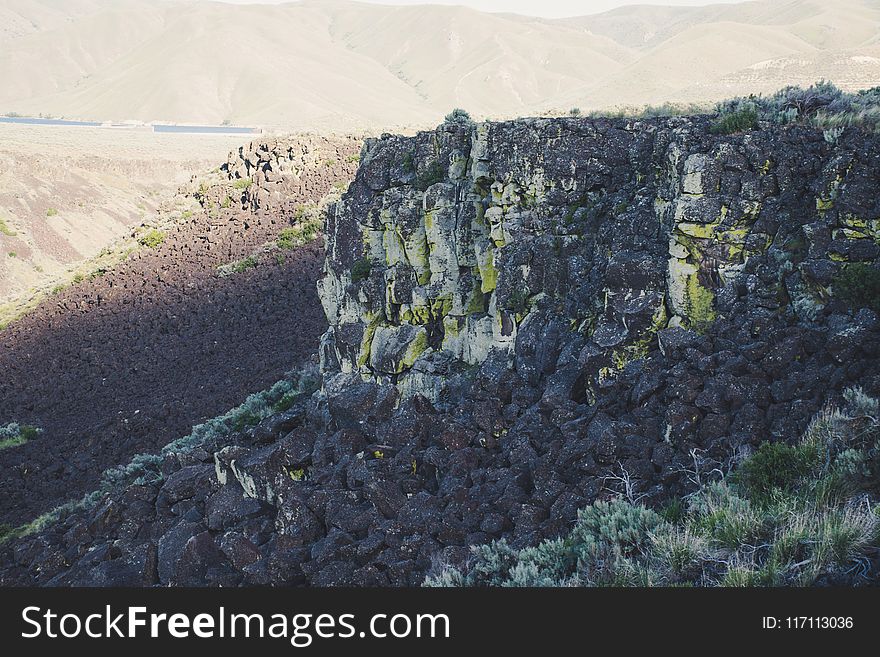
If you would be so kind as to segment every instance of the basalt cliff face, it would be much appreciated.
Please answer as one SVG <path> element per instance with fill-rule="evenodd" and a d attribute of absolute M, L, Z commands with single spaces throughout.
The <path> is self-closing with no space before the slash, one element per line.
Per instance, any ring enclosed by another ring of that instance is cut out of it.
<path fill-rule="evenodd" d="M 880 253 L 880 139 L 850 129 L 834 140 L 813 129 L 793 127 L 726 136 L 711 134 L 708 117 L 645 120 L 603 119 L 525 120 L 493 124 L 450 123 L 412 138 L 388 136 L 366 142 L 355 180 L 327 220 L 325 273 L 317 285 L 330 326 L 320 343 L 321 390 L 293 398 L 257 423 L 166 449 L 161 457 L 47 529 L 3 548 L 2 583 L 183 584 L 418 585 L 433 564 L 466 560 L 469 546 L 504 537 L 517 547 L 566 532 L 581 507 L 602 496 L 624 493 L 652 504 L 687 491 L 703 468 L 723 467 L 734 455 L 766 440 L 795 440 L 816 412 L 852 384 L 880 393 L 880 322 L 875 311 L 841 298 L 841 275 L 862 263 L 875 267 Z"/>
<path fill-rule="evenodd" d="M 834 276 L 851 261 L 873 261 L 880 252 L 880 205 L 872 190 L 877 183 L 876 140 L 855 135 L 832 147 L 817 130 L 795 129 L 724 137 L 711 135 L 707 120 L 687 118 L 650 121 L 535 120 L 473 126 L 451 124 L 413 138 L 386 137 L 366 143 L 359 175 L 328 224 L 327 260 L 319 291 L 331 326 L 321 343 L 326 372 L 358 373 L 364 381 L 395 384 L 404 397 L 419 394 L 442 406 L 458 403 L 460 388 L 451 385 L 476 373 L 474 367 L 491 358 L 505 360 L 509 370 L 556 398 L 589 404 L 631 364 L 658 348 L 712 333 L 715 320 L 729 321 L 744 312 L 808 322 L 816 318 L 832 296 Z M 677 423 L 669 421 L 668 431 L 677 434 Z"/>

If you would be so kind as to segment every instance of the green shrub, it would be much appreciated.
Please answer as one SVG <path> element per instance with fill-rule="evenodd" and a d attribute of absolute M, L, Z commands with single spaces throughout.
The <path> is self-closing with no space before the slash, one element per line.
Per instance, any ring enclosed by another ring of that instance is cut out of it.
<path fill-rule="evenodd" d="M 754 107 L 759 119 L 778 125 L 796 124 L 813 126 L 826 132 L 825 140 L 835 144 L 845 128 L 853 127 L 876 133 L 880 130 L 880 87 L 849 93 L 844 92 L 830 82 L 820 81 L 807 88 L 792 86 L 786 87 L 769 96 L 751 96 L 747 98 L 735 98 L 718 105 L 717 110 L 721 115 L 734 113 L 746 105 Z"/>
<path fill-rule="evenodd" d="M 252 178 L 241 178 L 235 179 L 232 183 L 232 188 L 239 190 L 244 190 L 251 186 L 252 182 Z"/>
<path fill-rule="evenodd" d="M 4 426 L 0 426 L 0 450 L 16 447 L 36 438 L 42 431 L 36 427 L 28 425 L 20 425 L 17 423 L 10 423 Z"/>
<path fill-rule="evenodd" d="M 257 267 L 259 262 L 256 256 L 250 255 L 240 260 L 225 264 L 217 267 L 217 272 L 220 277 L 227 277 L 234 274 L 239 274 Z"/>
<path fill-rule="evenodd" d="M 54 208 L 51 207 L 47 209 L 46 214 L 47 217 L 53 217 L 57 215 L 58 215 L 58 210 Z"/>
<path fill-rule="evenodd" d="M 258 265 L 257 259 L 253 256 L 249 256 L 235 263 L 233 270 L 236 273 L 241 273 L 249 269 L 254 268 Z"/>
<path fill-rule="evenodd" d="M 0 233 L 7 236 L 12 237 L 16 236 L 17 233 L 9 227 L 5 221 L 0 217 Z"/>
<path fill-rule="evenodd" d="M 291 392 L 286 394 L 277 402 L 272 407 L 273 411 L 277 413 L 284 412 L 292 408 L 295 403 L 300 400 L 304 395 L 300 392 Z"/>
<path fill-rule="evenodd" d="M 298 225 L 286 228 L 281 231 L 276 239 L 276 244 L 280 249 L 289 250 L 303 245 L 315 239 L 318 235 L 323 226 L 322 221 L 315 219 L 305 221 Z"/>
<path fill-rule="evenodd" d="M 783 443 L 764 442 L 752 457 L 746 460 L 732 476 L 732 481 L 743 489 L 747 497 L 755 502 L 766 503 L 778 492 L 791 492 L 807 476 L 814 473 L 819 464 L 819 455 L 814 445 L 806 444 L 793 446 Z"/>
<path fill-rule="evenodd" d="M 844 392 L 845 406 L 819 412 L 796 447 L 778 443 L 764 445 L 741 464 L 733 476 L 702 486 L 685 502 L 669 503 L 662 515 L 622 499 L 595 502 L 581 511 L 571 533 L 522 550 L 514 549 L 504 540 L 472 548 L 473 556 L 463 569 L 444 567 L 424 580 L 427 586 L 643 586 L 647 585 L 704 586 L 769 586 L 811 585 L 830 578 L 859 584 L 863 567 L 880 538 L 880 403 L 857 388 Z"/>
<path fill-rule="evenodd" d="M 151 229 L 138 238 L 138 244 L 147 248 L 154 249 L 164 242 L 166 235 L 165 233 L 157 229 Z"/>
<path fill-rule="evenodd" d="M 473 123 L 472 119 L 469 113 L 463 109 L 459 108 L 454 108 L 445 118 L 443 123 L 464 124 L 468 124 Z"/>
<path fill-rule="evenodd" d="M 351 268 L 351 278 L 353 284 L 367 279 L 370 275 L 372 268 L 372 263 L 369 258 L 364 257 L 356 261 Z"/>
<path fill-rule="evenodd" d="M 836 297 L 843 301 L 853 308 L 870 308 L 880 313 L 880 269 L 874 267 L 864 263 L 853 263 L 844 266 L 833 280 L 832 289 Z"/>
<path fill-rule="evenodd" d="M 238 432 L 243 431 L 246 427 L 258 425 L 262 418 L 259 414 L 252 412 L 246 412 L 239 415 L 235 420 L 233 424 L 233 429 Z"/>
<path fill-rule="evenodd" d="M 712 133 L 726 135 L 752 130 L 758 127 L 758 113 L 756 108 L 752 105 L 747 104 L 744 106 L 729 112 L 722 112 L 712 125 L 710 129 Z"/>

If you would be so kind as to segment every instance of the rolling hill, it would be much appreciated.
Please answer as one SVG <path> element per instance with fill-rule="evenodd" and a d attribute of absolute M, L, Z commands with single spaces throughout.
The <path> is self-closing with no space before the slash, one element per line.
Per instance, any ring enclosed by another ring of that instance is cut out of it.
<path fill-rule="evenodd" d="M 555 20 L 480 12 L 455 6 L 384 6 L 337 0 L 310 0 L 280 5 L 231 5 L 223 3 L 153 0 L 0 0 L 0 111 L 98 119 L 256 124 L 269 127 L 349 130 L 430 125 L 453 106 L 463 106 L 480 117 L 503 117 L 577 106 L 588 109 L 669 101 L 712 101 L 731 94 L 770 91 L 789 83 L 808 83 L 825 76 L 848 90 L 880 84 L 880 3 L 875 0 L 772 0 L 691 8 L 632 6 L 593 16 Z"/>

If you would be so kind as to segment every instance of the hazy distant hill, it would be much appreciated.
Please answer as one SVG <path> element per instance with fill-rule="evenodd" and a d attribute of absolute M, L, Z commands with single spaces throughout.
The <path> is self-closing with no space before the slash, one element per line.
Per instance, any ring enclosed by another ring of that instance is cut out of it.
<path fill-rule="evenodd" d="M 161 0 L 0 0 L 0 112 L 41 113 L 102 119 L 130 119 L 217 123 L 224 121 L 285 127 L 354 128 L 433 123 L 452 107 L 463 106 L 479 116 L 509 116 L 577 105 L 585 109 L 621 104 L 657 103 L 666 100 L 712 100 L 735 93 L 772 90 L 788 83 L 808 83 L 824 76 L 849 89 L 880 85 L 880 0 L 774 0 L 693 8 L 629 7 L 598 15 L 560 21 L 484 13 L 458 7 L 438 6 L 394 7 L 333 0 L 311 0 L 283 5 L 233 5 Z"/>

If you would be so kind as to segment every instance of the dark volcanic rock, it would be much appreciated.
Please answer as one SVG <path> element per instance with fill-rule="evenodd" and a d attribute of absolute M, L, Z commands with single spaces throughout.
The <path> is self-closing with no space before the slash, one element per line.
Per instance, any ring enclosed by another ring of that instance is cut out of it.
<path fill-rule="evenodd" d="M 503 538 L 520 547 L 568 531 L 579 509 L 597 498 L 620 494 L 625 482 L 650 505 L 690 491 L 694 459 L 723 466 L 737 453 L 765 440 L 795 440 L 815 413 L 853 384 L 880 395 L 880 323 L 872 310 L 849 307 L 834 295 L 834 280 L 849 262 L 876 264 L 880 197 L 862 182 L 880 180 L 880 139 L 851 129 L 830 145 L 817 130 L 795 127 L 724 136 L 710 134 L 707 117 L 661 119 L 542 119 L 478 125 L 446 124 L 433 133 L 368 140 L 357 177 L 330 218 L 321 298 L 330 325 L 319 344 L 324 378 L 321 391 L 254 429 L 234 433 L 226 442 L 168 458 L 163 486 L 135 482 L 111 491 L 92 510 L 73 513 L 45 531 L 3 549 L 2 583 L 86 582 L 142 577 L 163 584 L 416 586 L 437 559 L 461 564 L 470 545 Z M 156 545 L 157 566 L 111 566 L 123 553 L 137 545 Z M 244 172 L 260 172 L 268 160 L 255 153 Z M 251 203 L 284 203 L 260 192 Z"/>

